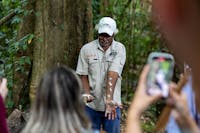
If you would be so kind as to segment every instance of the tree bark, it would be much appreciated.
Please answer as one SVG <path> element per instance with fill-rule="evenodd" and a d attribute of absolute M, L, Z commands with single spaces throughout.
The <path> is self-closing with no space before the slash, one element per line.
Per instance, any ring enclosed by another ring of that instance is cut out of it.
<path fill-rule="evenodd" d="M 49 69 L 57 65 L 64 64 L 75 69 L 78 55 L 79 51 L 83 44 L 92 40 L 93 36 L 92 17 L 93 19 L 92 11 L 92 7 L 91 0 L 85 1 L 80 0 L 76 1 L 70 0 L 59 0 L 61 1 L 51 0 L 48 1 L 44 0 L 29 0 L 26 10 L 30 11 L 33 10 L 29 15 L 24 17 L 22 22 L 20 25 L 18 35 L 18 39 L 20 39 L 28 34 L 34 33 L 35 36 L 34 39 L 26 51 L 19 51 L 14 60 L 19 60 L 23 56 L 30 56 L 32 64 L 30 65 L 27 64 L 23 66 L 25 68 L 25 72 L 17 71 L 14 74 L 14 79 L 13 95 L 14 93 L 13 100 L 16 108 L 20 103 L 20 99 L 25 98 L 27 93 L 29 93 L 31 99 L 34 99 L 37 86 L 40 80 L 42 75 Z M 14 70 L 18 66 L 14 66 Z"/>
<path fill-rule="evenodd" d="M 108 13 L 109 4 L 109 0 L 101 0 L 100 3 L 100 14 L 103 16 L 110 16 L 109 11 Z"/>
<path fill-rule="evenodd" d="M 72 0 L 59 0 L 61 1 L 53 0 L 48 1 L 44 0 L 36 0 L 36 16 L 35 25 L 34 29 L 35 29 L 34 33 L 36 37 L 34 41 L 33 54 L 33 65 L 31 81 L 30 90 L 30 97 L 32 101 L 35 96 L 37 86 L 42 76 L 46 71 L 54 66 L 61 65 L 59 64 L 64 64 L 75 69 L 77 61 L 79 51 L 82 45 L 92 39 L 92 22 L 91 5 L 91 1 L 87 1 L 79 0 L 76 1 Z"/>

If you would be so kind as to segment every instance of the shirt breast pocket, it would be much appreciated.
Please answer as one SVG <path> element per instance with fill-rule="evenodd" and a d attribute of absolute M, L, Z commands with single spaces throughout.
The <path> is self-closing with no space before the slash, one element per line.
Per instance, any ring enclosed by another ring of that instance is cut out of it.
<path fill-rule="evenodd" d="M 111 65 L 113 61 L 113 57 L 110 57 L 106 59 L 106 60 L 108 64 L 109 67 Z"/>
<path fill-rule="evenodd" d="M 100 69 L 99 66 L 99 60 L 97 59 L 90 59 L 89 62 L 89 73 L 93 73 L 98 71 Z"/>

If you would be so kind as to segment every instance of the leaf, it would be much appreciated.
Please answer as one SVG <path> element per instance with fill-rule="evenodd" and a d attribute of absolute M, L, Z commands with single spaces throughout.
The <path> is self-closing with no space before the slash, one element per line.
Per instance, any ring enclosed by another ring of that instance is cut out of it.
<path fill-rule="evenodd" d="M 32 41 L 32 39 L 29 39 L 28 42 L 29 45 Z"/>
<path fill-rule="evenodd" d="M 19 24 L 22 20 L 22 19 L 18 17 L 14 17 L 11 23 L 12 24 Z"/>
<path fill-rule="evenodd" d="M 26 57 L 25 60 L 26 63 L 30 65 L 31 63 L 30 57 Z"/>

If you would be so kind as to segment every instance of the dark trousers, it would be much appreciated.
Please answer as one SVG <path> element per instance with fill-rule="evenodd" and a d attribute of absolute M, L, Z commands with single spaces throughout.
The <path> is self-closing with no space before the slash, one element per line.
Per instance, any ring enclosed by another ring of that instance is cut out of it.
<path fill-rule="evenodd" d="M 89 117 L 92 122 L 92 128 L 95 130 L 100 130 L 102 125 L 103 130 L 107 132 L 108 133 L 120 133 L 120 124 L 121 112 L 120 108 L 116 108 L 117 116 L 118 117 L 113 120 L 109 120 L 107 119 L 109 118 L 105 117 L 105 112 L 100 111 L 96 111 L 91 108 L 86 106 L 86 111 L 89 116 Z"/>

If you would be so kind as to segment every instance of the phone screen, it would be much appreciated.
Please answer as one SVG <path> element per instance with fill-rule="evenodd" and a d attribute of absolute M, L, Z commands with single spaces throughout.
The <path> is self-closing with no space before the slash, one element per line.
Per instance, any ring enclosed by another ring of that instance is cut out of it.
<path fill-rule="evenodd" d="M 168 97 L 169 93 L 169 84 L 171 80 L 173 73 L 173 60 L 172 58 L 164 57 L 152 57 L 152 59 L 150 63 L 150 68 L 149 72 L 147 76 L 147 93 L 151 95 L 161 94 L 159 93 L 161 93 L 163 97 Z"/>

